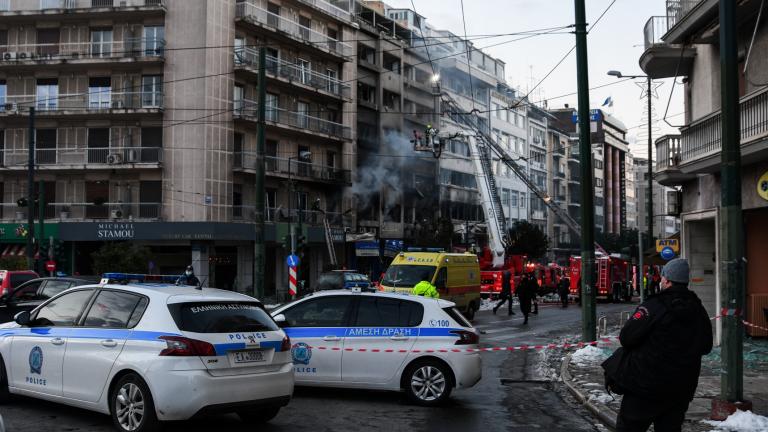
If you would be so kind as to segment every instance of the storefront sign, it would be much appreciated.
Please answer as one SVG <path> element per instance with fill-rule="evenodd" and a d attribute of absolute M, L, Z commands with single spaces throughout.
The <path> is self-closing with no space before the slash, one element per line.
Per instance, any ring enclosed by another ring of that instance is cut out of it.
<path fill-rule="evenodd" d="M 393 257 L 403 250 L 404 246 L 404 242 L 401 240 L 385 240 L 384 256 Z"/>
<path fill-rule="evenodd" d="M 768 172 L 766 172 L 758 179 L 757 186 L 757 191 L 759 196 L 765 200 L 768 200 Z"/>
<path fill-rule="evenodd" d="M 356 256 L 361 257 L 379 257 L 379 245 L 378 241 L 359 241 L 355 243 L 356 252 Z"/>
<path fill-rule="evenodd" d="M 104 222 L 70 222 L 59 224 L 59 238 L 64 241 L 110 241 L 133 240 L 243 240 L 252 241 L 256 237 L 253 224 L 190 222 L 136 222 L 132 223 Z"/>
<path fill-rule="evenodd" d="M 0 225 L 0 242 L 7 243 L 25 243 L 29 232 L 26 223 L 4 223 Z M 44 234 L 45 238 L 53 237 L 55 239 L 59 239 L 59 223 L 44 223 Z M 35 236 L 37 238 L 39 234 L 37 231 L 39 228 L 39 224 L 34 224 Z"/>
<path fill-rule="evenodd" d="M 656 249 L 658 253 L 663 252 L 664 248 L 668 247 L 675 253 L 679 253 L 679 239 L 657 239 L 656 242 Z"/>

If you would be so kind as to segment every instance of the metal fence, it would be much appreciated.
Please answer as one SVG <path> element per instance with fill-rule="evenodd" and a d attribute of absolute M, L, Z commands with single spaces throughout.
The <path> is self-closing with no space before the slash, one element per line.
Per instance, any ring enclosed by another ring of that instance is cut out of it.
<path fill-rule="evenodd" d="M 105 203 L 101 204 L 89 203 L 47 203 L 44 208 L 44 219 L 73 220 L 99 220 L 103 219 L 122 220 L 155 220 L 161 217 L 162 203 Z M 2 203 L 0 207 L 0 220 L 7 221 L 26 221 L 28 207 L 20 207 L 16 204 Z M 33 210 L 36 218 L 39 218 L 39 210 L 36 206 Z"/>
<path fill-rule="evenodd" d="M 266 73 L 272 76 L 284 78 L 340 97 L 347 98 L 351 98 L 351 85 L 340 80 L 304 67 L 270 56 L 266 56 Z M 237 65 L 247 65 L 258 69 L 258 50 L 251 47 L 240 48 L 236 47 L 234 51 L 235 59 Z"/>
<path fill-rule="evenodd" d="M 65 59 L 69 60 L 86 59 L 108 59 L 132 57 L 155 57 L 160 58 L 164 57 L 165 40 L 160 38 L 128 38 L 121 40 L 73 42 L 22 44 L 10 44 L 4 47 L 0 57 L 4 63 L 8 63 L 32 61 L 52 61 Z"/>
<path fill-rule="evenodd" d="M 667 0 L 666 4 L 667 18 L 667 24 L 668 28 L 671 28 L 679 22 L 692 10 L 704 0 Z"/>
<path fill-rule="evenodd" d="M 665 135 L 656 140 L 655 144 L 656 148 L 656 170 L 663 170 L 669 168 L 675 167 L 680 163 L 681 151 L 680 142 L 681 144 L 681 135 Z"/>
<path fill-rule="evenodd" d="M 668 20 L 666 16 L 652 16 L 646 23 L 644 28 L 645 44 L 645 49 L 647 50 L 653 46 L 659 44 L 663 44 L 662 36 L 668 31 Z"/>
<path fill-rule="evenodd" d="M 265 156 L 265 168 L 267 173 L 281 174 L 298 178 L 319 180 L 342 184 L 351 184 L 351 171 L 340 169 L 334 167 L 306 162 L 295 159 L 282 158 L 270 156 Z M 255 169 L 257 162 L 257 156 L 255 152 L 244 151 L 235 154 L 235 166 L 240 168 L 251 169 Z"/>
<path fill-rule="evenodd" d="M 237 4 L 236 13 L 237 17 L 255 21 L 277 29 L 303 42 L 309 43 L 322 50 L 342 56 L 348 56 L 352 54 L 352 47 L 348 44 L 304 26 L 294 21 L 268 11 L 260 6 L 252 2 L 243 2 Z"/>
<path fill-rule="evenodd" d="M 121 165 L 146 164 L 154 164 L 162 162 L 163 151 L 162 147 L 106 147 L 98 148 L 91 147 L 87 148 L 37 148 L 35 151 L 36 165 L 79 165 L 102 164 L 117 166 Z M 0 152 L 2 156 L 1 165 L 7 168 L 18 167 L 22 168 L 26 166 L 28 157 L 27 149 L 7 149 Z"/>
<path fill-rule="evenodd" d="M 65 110 L 80 111 L 97 111 L 115 109 L 161 109 L 163 105 L 163 93 L 158 91 L 113 92 L 110 87 L 95 87 L 89 89 L 88 93 L 59 94 L 54 92 L 45 94 L 33 95 L 7 95 L 5 103 L 0 105 L 0 113 L 10 113 L 16 111 L 24 111 L 30 107 L 34 107 L 39 111 L 61 111 Z"/>
<path fill-rule="evenodd" d="M 275 107 L 267 106 L 264 118 L 268 121 L 284 125 L 307 130 L 345 139 L 351 139 L 351 128 L 338 123 L 294 111 L 290 111 Z M 233 112 L 235 116 L 257 118 L 257 101 L 246 99 L 242 99 L 233 101 Z"/>

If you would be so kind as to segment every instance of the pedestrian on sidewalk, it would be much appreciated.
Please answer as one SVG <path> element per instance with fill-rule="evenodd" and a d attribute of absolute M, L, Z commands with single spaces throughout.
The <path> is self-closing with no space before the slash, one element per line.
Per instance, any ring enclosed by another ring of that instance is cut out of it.
<path fill-rule="evenodd" d="M 499 297 L 500 301 L 494 306 L 493 311 L 494 316 L 498 310 L 506 301 L 508 304 L 508 315 L 515 315 L 513 308 L 512 285 L 512 274 L 509 270 L 502 272 L 502 282 L 500 295 Z"/>
<path fill-rule="evenodd" d="M 558 293 L 561 299 L 562 308 L 568 308 L 568 297 L 570 289 L 570 280 L 567 276 L 563 276 L 560 280 L 558 286 Z"/>
<path fill-rule="evenodd" d="M 524 320 L 523 324 L 527 324 L 529 316 L 531 312 L 531 304 L 536 292 L 538 286 L 533 276 L 532 272 L 527 272 L 523 277 L 517 290 L 517 294 L 520 302 L 520 307 L 524 316 Z"/>
<path fill-rule="evenodd" d="M 608 388 L 620 394 L 624 394 L 617 422 L 617 432 L 646 431 L 652 423 L 657 432 L 680 431 L 690 402 L 695 394 L 701 368 L 701 357 L 711 352 L 713 339 L 711 324 L 706 311 L 697 295 L 688 289 L 690 275 L 688 262 L 684 259 L 675 259 L 665 265 L 660 274 L 660 293 L 651 296 L 639 306 L 621 330 L 620 339 L 622 347 L 603 363 Z"/>

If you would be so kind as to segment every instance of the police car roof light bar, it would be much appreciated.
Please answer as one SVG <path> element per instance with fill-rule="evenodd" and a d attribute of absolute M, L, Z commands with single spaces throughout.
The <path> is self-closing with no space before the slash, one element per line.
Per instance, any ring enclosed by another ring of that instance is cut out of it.
<path fill-rule="evenodd" d="M 407 250 L 409 252 L 444 252 L 446 251 L 442 248 L 435 248 L 415 247 L 408 247 Z"/>
<path fill-rule="evenodd" d="M 102 284 L 109 283 L 120 283 L 124 284 L 131 283 L 162 283 L 175 284 L 179 277 L 178 275 L 162 275 L 140 274 L 110 272 L 112 273 L 103 273 L 101 282 Z"/>

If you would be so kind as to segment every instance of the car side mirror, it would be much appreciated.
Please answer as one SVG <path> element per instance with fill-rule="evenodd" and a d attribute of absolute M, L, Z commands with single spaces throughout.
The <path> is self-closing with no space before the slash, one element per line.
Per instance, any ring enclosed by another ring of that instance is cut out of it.
<path fill-rule="evenodd" d="M 287 321 L 285 315 L 283 314 L 279 314 L 273 317 L 274 321 L 278 324 L 279 327 L 284 327 L 287 325 Z"/>
<path fill-rule="evenodd" d="M 29 311 L 24 311 L 17 313 L 14 317 L 14 321 L 18 324 L 22 326 L 28 326 L 31 320 L 31 316 Z"/>

